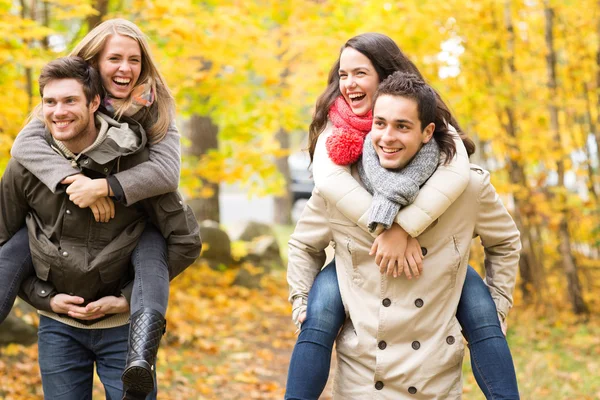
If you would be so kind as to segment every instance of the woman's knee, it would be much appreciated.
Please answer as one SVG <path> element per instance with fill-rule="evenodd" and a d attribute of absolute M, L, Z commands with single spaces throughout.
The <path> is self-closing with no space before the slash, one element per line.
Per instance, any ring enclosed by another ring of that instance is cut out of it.
<path fill-rule="evenodd" d="M 337 280 L 337 276 L 335 270 L 335 265 L 329 264 L 317 277 L 309 294 L 308 303 L 307 318 L 318 320 L 320 325 L 330 325 L 335 328 L 339 329 L 345 318 L 345 313 Z"/>
<path fill-rule="evenodd" d="M 476 271 L 469 267 L 458 308 L 458 317 L 462 325 L 481 325 L 485 326 L 491 324 L 499 324 L 496 306 L 492 298 L 488 288 Z"/>

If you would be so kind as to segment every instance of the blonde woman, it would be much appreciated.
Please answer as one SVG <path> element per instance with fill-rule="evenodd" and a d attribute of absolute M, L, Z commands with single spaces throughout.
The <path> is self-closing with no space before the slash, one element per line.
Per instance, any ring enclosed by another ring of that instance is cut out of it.
<path fill-rule="evenodd" d="M 86 35 L 69 55 L 80 56 L 99 71 L 105 92 L 100 111 L 117 119 L 131 118 L 141 124 L 147 133 L 149 144 L 149 160 L 134 167 L 100 179 L 91 179 L 82 174 L 74 162 L 70 162 L 55 152 L 46 141 L 44 123 L 34 118 L 18 135 L 12 149 L 12 156 L 52 191 L 65 190 L 70 200 L 81 208 L 89 208 L 98 223 L 108 223 L 114 216 L 114 200 L 130 206 L 143 199 L 177 190 L 180 170 L 180 138 L 174 120 L 174 100 L 152 57 L 146 37 L 134 23 L 123 19 L 111 19 L 100 24 Z M 149 393 L 156 394 L 155 365 L 160 339 L 166 326 L 165 315 L 168 301 L 169 280 L 182 271 L 170 271 L 167 262 L 167 250 L 165 240 L 156 228 L 149 222 L 131 258 L 134 276 L 133 282 L 123 288 L 122 293 L 130 302 L 131 319 L 128 356 L 122 377 L 125 399 L 145 399 Z M 0 272 L 9 284 L 0 287 L 0 322 L 8 314 L 22 280 L 33 273 L 25 226 L 0 249 Z M 66 303 L 69 317 L 88 322 L 103 317 L 111 307 L 101 299 L 91 302 L 72 295 Z"/>

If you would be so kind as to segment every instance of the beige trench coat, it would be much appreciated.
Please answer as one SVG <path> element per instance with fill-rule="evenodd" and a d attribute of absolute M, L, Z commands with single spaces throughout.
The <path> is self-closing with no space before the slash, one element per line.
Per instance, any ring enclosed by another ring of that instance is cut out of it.
<path fill-rule="evenodd" d="M 460 399 L 462 390 L 461 364 L 464 352 L 461 330 L 455 316 L 467 268 L 471 239 L 479 234 L 485 250 L 486 266 L 510 285 L 514 283 L 520 250 L 519 231 L 490 183 L 488 172 L 473 164 L 469 184 L 461 196 L 418 239 L 425 253 L 422 276 L 418 279 L 392 278 L 382 276 L 369 251 L 374 238 L 344 216 L 315 190 L 305 209 L 289 242 L 288 281 L 290 285 L 290 299 L 295 303 L 305 299 L 325 259 L 324 250 L 332 240 L 335 244 L 335 253 L 339 284 L 343 302 L 349 317 L 337 340 L 337 368 L 334 385 L 334 399 Z"/>

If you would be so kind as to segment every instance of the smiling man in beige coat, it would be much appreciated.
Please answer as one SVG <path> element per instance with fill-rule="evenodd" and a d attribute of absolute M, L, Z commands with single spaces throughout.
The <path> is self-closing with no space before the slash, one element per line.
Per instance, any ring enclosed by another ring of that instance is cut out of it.
<path fill-rule="evenodd" d="M 503 296 L 510 300 L 516 274 L 520 248 L 519 233 L 513 221 L 490 182 L 489 173 L 476 165 L 472 165 L 470 181 L 465 191 L 418 239 L 424 254 L 422 277 L 418 279 L 394 278 L 381 274 L 374 257 L 369 255 L 374 238 L 346 217 L 315 190 L 304 211 L 290 240 L 288 275 L 291 302 L 306 297 L 325 260 L 325 249 L 332 241 L 335 245 L 335 254 L 340 292 L 348 317 L 337 340 L 337 370 L 335 376 L 334 399 L 460 399 L 462 391 L 461 367 L 464 349 L 460 326 L 455 316 L 466 272 L 472 238 L 479 236 L 484 247 L 486 269 L 494 274 L 494 281 L 500 284 Z M 404 167 L 431 137 L 433 131 L 420 123 L 417 100 L 384 92 L 378 94 L 375 101 L 373 130 L 367 140 L 371 140 L 382 167 L 398 170 Z M 353 167 L 353 175 L 360 180 L 357 171 Z M 402 79 L 399 75 L 388 78 Z"/>

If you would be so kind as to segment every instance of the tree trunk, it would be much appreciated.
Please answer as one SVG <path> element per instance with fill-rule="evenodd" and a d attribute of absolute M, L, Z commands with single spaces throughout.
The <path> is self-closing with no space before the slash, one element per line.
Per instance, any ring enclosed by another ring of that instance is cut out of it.
<path fill-rule="evenodd" d="M 560 191 L 555 199 L 558 204 L 560 213 L 559 234 L 559 252 L 564 271 L 567 278 L 567 283 L 568 297 L 573 309 L 576 314 L 588 313 L 588 309 L 583 299 L 580 281 L 578 275 L 577 266 L 571 250 L 570 236 L 568 222 L 568 210 L 566 202 L 566 188 L 564 184 L 564 180 L 565 168 L 562 154 L 557 162 L 558 186 Z M 548 0 L 544 0 L 545 22 L 545 38 L 547 49 L 547 54 L 546 58 L 548 79 L 547 84 L 549 91 L 549 100 L 550 126 L 554 139 L 553 141 L 559 154 L 562 148 L 559 128 L 557 100 L 556 79 L 556 56 L 554 48 L 553 26 L 554 22 L 554 11 L 550 6 Z"/>
<path fill-rule="evenodd" d="M 95 27 L 102 22 L 102 20 L 106 15 L 108 11 L 109 0 L 96 0 L 94 7 L 94 9 L 98 11 L 98 15 L 91 15 L 87 17 L 88 32 L 90 31 Z"/>
<path fill-rule="evenodd" d="M 291 216 L 292 203 L 291 184 L 291 175 L 290 173 L 287 153 L 285 156 L 276 158 L 276 164 L 278 169 L 283 176 L 285 181 L 285 186 L 283 195 L 275 197 L 274 205 L 274 219 L 275 223 L 288 225 L 292 223 Z M 289 134 L 281 127 L 276 136 L 276 138 L 280 144 L 281 149 L 290 149 L 290 141 Z"/>
<path fill-rule="evenodd" d="M 521 278 L 521 290 L 526 301 L 543 298 L 542 294 L 545 290 L 545 272 L 536 254 L 535 247 L 536 241 L 531 238 L 532 227 L 527 217 L 531 210 L 528 200 L 531 195 L 524 168 L 520 161 L 512 158 L 510 154 L 517 154 L 517 130 L 515 114 L 513 106 L 516 102 L 514 94 L 511 93 L 510 105 L 504 107 L 503 111 L 507 121 L 504 128 L 510 139 L 509 147 L 513 150 L 508 155 L 509 178 L 511 183 L 523 189 L 523 193 L 515 193 L 514 198 L 515 207 L 514 214 L 515 222 L 521 234 L 522 249 L 519 264 L 519 270 Z M 508 74 L 511 80 L 516 77 L 516 69 L 514 61 L 514 30 L 510 5 L 510 1 L 506 1 L 504 5 L 504 24 L 508 33 L 507 48 L 507 60 Z"/>
<path fill-rule="evenodd" d="M 596 78 L 597 112 L 597 126 L 600 126 L 600 41 L 598 41 L 598 46 L 596 54 Z M 600 128 L 595 131 L 596 152 L 599 163 L 600 161 Z M 597 23 L 597 35 L 600 35 L 600 17 Z M 600 0 L 597 0 L 597 9 L 600 10 Z"/>
<path fill-rule="evenodd" d="M 189 154 L 199 158 L 210 150 L 218 148 L 218 128 L 209 117 L 194 114 L 190 119 L 188 136 L 191 142 L 189 150 Z M 219 185 L 201 178 L 202 182 L 203 186 L 209 188 L 213 191 L 213 195 L 209 198 L 201 198 L 193 199 L 190 203 L 198 220 L 205 220 L 207 219 L 220 222 L 219 193 Z"/>
<path fill-rule="evenodd" d="M 598 206 L 598 193 L 596 187 L 596 177 L 593 168 L 592 158 L 588 144 L 588 135 L 584 132 L 583 138 L 585 151 L 587 162 L 586 168 L 588 181 L 588 190 L 593 197 Z M 591 105 L 587 84 L 583 83 L 583 93 L 586 103 L 586 118 L 588 122 L 588 132 L 592 134 L 595 138 L 597 137 L 596 126 L 594 123 L 592 116 Z M 596 154 L 596 157 L 600 165 L 600 154 Z"/>
<path fill-rule="evenodd" d="M 26 85 L 26 89 L 28 98 L 28 106 L 27 110 L 28 114 L 32 111 L 33 107 L 34 100 L 33 87 L 33 80 L 32 71 L 31 67 L 25 67 L 24 72 Z M 34 14 L 34 10 L 35 4 L 32 3 L 29 8 L 24 0 L 20 0 L 21 8 L 21 17 L 26 20 L 27 18 L 35 20 Z M 25 38 L 24 43 L 28 46 L 30 46 L 30 40 L 26 39 Z"/>
<path fill-rule="evenodd" d="M 276 166 L 283 177 L 285 186 L 283 195 L 276 197 L 274 203 L 274 222 L 278 224 L 283 224 L 288 225 L 292 223 L 291 212 L 292 208 L 291 177 L 288 161 L 287 153 L 285 156 L 276 158 Z M 283 61 L 285 57 L 288 53 L 289 49 L 284 43 L 289 42 L 281 37 L 289 36 L 286 32 L 282 31 L 282 26 L 278 25 L 276 29 L 277 34 L 281 35 L 277 42 L 278 48 L 277 57 L 280 62 L 284 62 L 282 70 L 280 74 L 280 80 L 278 97 L 279 101 L 285 101 L 282 94 L 288 85 L 288 80 L 290 73 L 289 64 L 294 60 Z M 290 150 L 290 141 L 289 134 L 281 125 L 276 135 L 276 139 L 279 143 L 282 150 Z"/>

